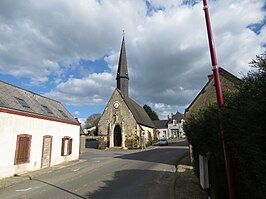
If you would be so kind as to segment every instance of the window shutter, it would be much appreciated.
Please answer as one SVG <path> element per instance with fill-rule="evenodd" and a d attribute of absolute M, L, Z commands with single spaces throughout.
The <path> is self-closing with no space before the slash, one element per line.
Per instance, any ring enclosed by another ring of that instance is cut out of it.
<path fill-rule="evenodd" d="M 19 134 L 21 135 L 17 135 L 17 144 L 16 149 L 14 165 L 19 164 L 26 163 L 30 161 L 30 157 L 31 139 L 31 135 L 25 134 Z"/>
<path fill-rule="evenodd" d="M 19 145 L 17 163 L 21 163 L 29 161 L 28 160 L 28 154 L 29 144 L 30 140 L 29 137 L 20 137 L 19 140 Z"/>

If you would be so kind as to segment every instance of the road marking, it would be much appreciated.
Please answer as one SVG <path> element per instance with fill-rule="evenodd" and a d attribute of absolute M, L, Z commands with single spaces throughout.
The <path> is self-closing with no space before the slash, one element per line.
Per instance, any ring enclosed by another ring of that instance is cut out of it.
<path fill-rule="evenodd" d="M 79 168 L 75 169 L 74 168 L 73 172 L 79 171 L 81 169 Z"/>
<path fill-rule="evenodd" d="M 31 189 L 33 188 L 31 186 L 30 188 L 18 190 L 15 191 L 20 192 L 25 192 L 30 190 Z"/>

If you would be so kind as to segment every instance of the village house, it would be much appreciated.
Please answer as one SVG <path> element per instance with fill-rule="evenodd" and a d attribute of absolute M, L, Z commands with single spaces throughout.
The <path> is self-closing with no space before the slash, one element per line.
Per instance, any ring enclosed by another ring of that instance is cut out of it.
<path fill-rule="evenodd" d="M 125 149 L 145 147 L 151 144 L 156 140 L 155 127 L 153 123 L 147 114 L 143 107 L 142 107 L 129 97 L 128 92 L 128 84 L 129 78 L 127 64 L 125 45 L 124 36 L 122 42 L 117 73 L 116 79 L 117 83 L 117 87 L 114 91 L 99 121 L 98 126 L 99 144 L 99 148 L 103 149 L 107 147 L 117 147 Z"/>
<path fill-rule="evenodd" d="M 167 138 L 169 138 L 168 123 L 171 120 L 169 119 L 167 120 L 154 120 L 153 122 L 156 128 L 157 135 L 158 139 Z"/>
<path fill-rule="evenodd" d="M 208 75 L 208 81 L 202 89 L 188 107 L 186 108 L 185 113 L 185 118 L 188 118 L 191 114 L 196 112 L 207 107 L 211 104 L 215 102 L 216 102 L 216 97 L 215 82 L 213 76 L 214 75 Z M 242 81 L 238 78 L 224 69 L 220 67 L 219 66 L 219 71 L 221 84 L 223 92 L 229 91 L 233 91 Z"/>
<path fill-rule="evenodd" d="M 60 102 L 48 98 L 12 85 L 2 81 L 0 81 L 0 133 L 1 137 L 0 142 L 0 178 L 12 176 L 16 174 L 20 174 L 46 167 L 48 167 L 65 162 L 79 159 L 79 146 L 80 124 L 64 107 Z"/>
<path fill-rule="evenodd" d="M 183 129 L 184 118 L 183 114 L 177 111 L 176 114 L 171 114 L 171 116 L 169 116 L 167 120 L 157 120 L 153 121 L 154 124 L 156 128 L 158 138 L 160 139 L 163 138 L 171 139 L 172 138 L 178 138 L 185 137 L 185 135 Z"/>
<path fill-rule="evenodd" d="M 184 120 L 184 115 L 182 113 L 176 112 L 176 114 L 172 114 L 168 123 L 168 133 L 169 131 L 168 137 L 171 138 L 180 138 L 184 136 L 183 126 Z"/>

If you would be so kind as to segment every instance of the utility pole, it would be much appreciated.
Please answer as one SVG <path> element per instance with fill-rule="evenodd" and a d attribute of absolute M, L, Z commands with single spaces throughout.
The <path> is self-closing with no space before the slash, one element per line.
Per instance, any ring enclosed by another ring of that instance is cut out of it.
<path fill-rule="evenodd" d="M 224 103 L 220 78 L 218 64 L 217 60 L 216 55 L 213 38 L 211 26 L 210 18 L 208 9 L 207 0 L 203 0 L 203 9 L 205 13 L 205 17 L 207 29 L 209 45 L 211 57 L 211 60 L 213 68 L 213 74 L 215 82 L 216 94 L 218 106 L 218 113 L 220 130 L 222 141 L 225 165 L 227 180 L 229 196 L 229 199 L 236 199 L 236 197 L 234 185 L 233 180 L 233 175 L 230 160 L 228 156 L 227 148 L 224 142 L 224 135 L 221 117 L 221 110 L 224 106 Z"/>

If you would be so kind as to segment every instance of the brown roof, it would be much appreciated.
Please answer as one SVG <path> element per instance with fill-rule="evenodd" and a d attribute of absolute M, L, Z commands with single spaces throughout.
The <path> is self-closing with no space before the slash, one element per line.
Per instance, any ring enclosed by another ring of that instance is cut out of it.
<path fill-rule="evenodd" d="M 72 116 L 60 102 L 51 99 L 40 95 L 12 85 L 0 80 L 0 108 L 3 109 L 10 110 L 22 113 L 26 113 L 28 115 L 33 115 L 40 116 L 43 118 L 49 118 L 72 123 L 78 124 L 77 120 Z"/>
<path fill-rule="evenodd" d="M 231 81 L 237 83 L 235 84 L 239 84 L 243 81 L 242 80 L 230 73 L 224 69 L 220 67 L 219 68 L 219 72 L 220 76 L 224 76 L 225 77 Z M 205 89 L 210 83 L 213 78 L 213 75 L 208 75 L 209 80 L 208 81 L 198 94 L 191 103 L 185 110 L 185 113 L 189 111 L 190 107 L 196 102 L 199 96 L 203 93 L 204 93 Z"/>

